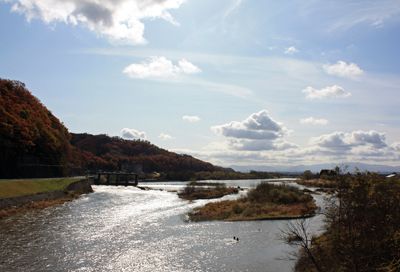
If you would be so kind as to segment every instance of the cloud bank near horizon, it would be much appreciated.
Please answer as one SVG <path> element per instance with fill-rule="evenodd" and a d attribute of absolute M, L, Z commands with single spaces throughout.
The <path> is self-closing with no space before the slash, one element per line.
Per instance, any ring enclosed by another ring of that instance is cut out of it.
<path fill-rule="evenodd" d="M 295 137 L 295 132 L 292 132 L 281 123 L 274 120 L 267 110 L 261 110 L 240 121 L 232 121 L 228 123 L 211 127 L 212 131 L 218 135 L 223 137 L 221 141 L 212 142 L 200 150 L 181 150 L 187 153 L 220 165 L 228 166 L 233 165 L 248 165 L 261 166 L 267 164 L 273 165 L 286 164 L 308 164 L 329 163 L 333 161 L 338 163 L 347 162 L 375 163 L 380 162 L 392 164 L 400 159 L 400 143 L 396 142 L 388 144 L 385 133 L 373 130 L 356 130 L 348 132 L 338 131 L 310 138 L 308 144 L 301 146 L 286 140 L 285 136 L 292 133 Z M 323 125 L 327 119 L 305 118 L 304 123 Z"/>

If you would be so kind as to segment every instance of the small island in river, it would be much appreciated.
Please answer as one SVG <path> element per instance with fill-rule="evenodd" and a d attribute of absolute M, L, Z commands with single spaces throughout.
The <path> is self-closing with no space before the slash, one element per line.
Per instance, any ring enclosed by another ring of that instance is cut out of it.
<path fill-rule="evenodd" d="M 273 219 L 284 219 L 310 217 L 314 215 L 317 207 L 312 196 L 294 187 L 283 185 L 275 185 L 267 183 L 261 183 L 255 188 L 250 190 L 246 196 L 235 200 L 231 200 L 209 203 L 204 206 L 195 209 L 189 213 L 189 220 L 194 221 L 222 220 L 229 221 L 262 220 Z"/>
<path fill-rule="evenodd" d="M 239 190 L 233 187 L 228 187 L 223 183 L 212 183 L 200 182 L 192 181 L 177 195 L 181 198 L 187 200 L 206 199 L 210 199 L 219 198 L 231 194 L 237 194 Z"/>

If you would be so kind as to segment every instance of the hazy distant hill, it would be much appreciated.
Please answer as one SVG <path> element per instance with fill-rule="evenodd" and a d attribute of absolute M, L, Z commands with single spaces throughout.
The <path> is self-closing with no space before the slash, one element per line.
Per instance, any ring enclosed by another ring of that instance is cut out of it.
<path fill-rule="evenodd" d="M 286 165 L 270 166 L 237 166 L 233 165 L 231 166 L 234 170 L 239 171 L 246 171 L 255 170 L 259 171 L 282 172 L 287 172 L 298 173 L 303 172 L 306 170 L 310 170 L 313 172 L 318 172 L 322 169 L 332 169 L 337 166 L 344 167 L 348 167 L 348 171 L 352 172 L 357 169 L 361 171 L 366 171 L 386 173 L 395 172 L 400 172 L 400 166 L 395 166 L 379 165 L 362 163 L 350 162 L 340 163 L 339 165 L 334 163 L 317 164 L 309 165 L 302 165 L 290 166 Z"/>
<path fill-rule="evenodd" d="M 183 173 L 188 177 L 187 173 L 205 171 L 231 171 L 194 158 L 187 155 L 180 155 L 160 148 L 146 141 L 139 141 L 125 140 L 118 137 L 110 137 L 106 135 L 70 134 L 65 126 L 35 97 L 26 89 L 24 84 L 18 81 L 0 79 L 0 178 L 21 177 L 44 177 L 82 174 L 89 170 L 93 171 L 100 170 L 116 171 L 121 170 L 140 170 L 146 172 L 154 172 Z"/>

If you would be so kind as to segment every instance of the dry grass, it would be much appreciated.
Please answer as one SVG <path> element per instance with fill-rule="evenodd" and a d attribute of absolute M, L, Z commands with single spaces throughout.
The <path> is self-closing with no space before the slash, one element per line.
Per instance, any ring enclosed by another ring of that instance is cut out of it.
<path fill-rule="evenodd" d="M 312 179 L 308 180 L 300 179 L 295 182 L 301 185 L 312 187 L 331 188 L 337 188 L 337 182 L 333 180 L 317 179 Z"/>
<path fill-rule="evenodd" d="M 231 200 L 209 203 L 202 207 L 196 208 L 189 214 L 189 218 L 193 221 L 220 220 L 233 221 L 256 220 L 299 218 L 313 215 L 317 207 L 312 197 L 294 188 L 290 188 L 286 186 L 276 186 L 269 184 L 262 184 L 248 193 L 248 196 L 237 200 Z"/>
<path fill-rule="evenodd" d="M 186 200 L 207 199 L 211 199 L 223 197 L 223 196 L 231 194 L 236 194 L 238 193 L 238 189 L 231 187 L 220 186 L 204 188 L 198 187 L 192 186 L 194 185 L 190 185 L 184 188 L 184 190 L 178 194 L 179 197 Z"/>
<path fill-rule="evenodd" d="M 314 203 L 285 204 L 276 204 L 270 203 L 260 204 L 248 202 L 242 199 L 240 200 L 225 201 L 219 202 L 209 203 L 202 207 L 196 209 L 188 215 L 191 221 L 196 221 L 219 220 L 232 221 L 261 220 L 274 219 L 278 219 L 299 218 L 311 215 L 315 212 L 316 206 Z"/>
<path fill-rule="evenodd" d="M 22 213 L 24 213 L 28 211 L 35 210 L 43 209 L 49 207 L 62 204 L 66 202 L 71 201 L 77 197 L 79 196 L 76 194 L 69 194 L 65 196 L 66 197 L 56 199 L 48 200 L 44 200 L 31 202 L 21 206 L 2 209 L 0 211 L 0 219 L 3 218 L 17 214 Z"/>

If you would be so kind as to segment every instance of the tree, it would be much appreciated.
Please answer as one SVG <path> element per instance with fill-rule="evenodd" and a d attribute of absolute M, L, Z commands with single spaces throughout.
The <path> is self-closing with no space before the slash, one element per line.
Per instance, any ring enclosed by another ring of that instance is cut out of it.
<path fill-rule="evenodd" d="M 288 244 L 292 246 L 299 247 L 302 251 L 302 253 L 306 255 L 309 259 L 315 268 L 316 272 L 321 272 L 323 271 L 313 252 L 312 248 L 312 236 L 309 230 L 307 219 L 298 219 L 300 220 L 291 221 L 288 223 L 285 230 L 282 230 L 282 240 Z"/>
<path fill-rule="evenodd" d="M 302 175 L 302 178 L 305 180 L 309 180 L 315 178 L 315 175 L 309 170 L 305 170 Z"/>

